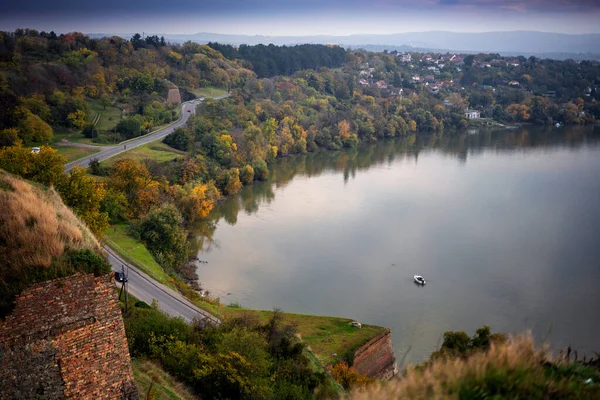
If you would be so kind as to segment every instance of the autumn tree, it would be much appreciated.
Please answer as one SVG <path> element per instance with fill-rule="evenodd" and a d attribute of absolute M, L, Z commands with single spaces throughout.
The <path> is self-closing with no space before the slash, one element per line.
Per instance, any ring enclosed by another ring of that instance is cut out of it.
<path fill-rule="evenodd" d="M 75 166 L 66 177 L 58 184 L 57 189 L 66 205 L 72 208 L 75 212 L 97 236 L 102 236 L 108 226 L 108 213 L 101 211 L 101 203 L 105 196 L 106 191 L 103 183 L 98 183 L 95 179 L 88 176 L 86 169 Z"/>
<path fill-rule="evenodd" d="M 254 170 L 251 165 L 246 164 L 240 171 L 240 179 L 243 184 L 248 184 L 252 182 L 254 178 Z"/>
<path fill-rule="evenodd" d="M 0 150 L 0 168 L 6 171 L 30 180 L 49 186 L 54 186 L 60 183 L 64 178 L 64 165 L 66 162 L 66 158 L 58 153 L 56 150 L 48 146 L 40 146 L 40 152 L 36 154 L 32 153 L 31 149 L 18 146 L 11 146 Z"/>
<path fill-rule="evenodd" d="M 193 222 L 199 218 L 205 218 L 209 214 L 220 195 L 218 189 L 211 183 L 204 184 L 189 182 L 182 186 L 176 185 L 172 188 L 173 192 L 175 204 L 185 220 L 188 224 Z"/>
<path fill-rule="evenodd" d="M 349 366 L 346 362 L 342 361 L 337 364 L 331 368 L 331 373 L 334 380 L 347 390 L 351 390 L 361 388 L 363 388 L 372 383 L 376 381 L 375 380 L 364 375 L 359 374 L 354 368 Z"/>
<path fill-rule="evenodd" d="M 137 161 L 129 159 L 125 159 L 117 162 L 113 167 L 107 183 L 109 187 L 124 194 L 129 204 L 129 217 L 135 217 L 146 214 L 152 205 L 157 204 L 159 200 L 158 199 L 160 183 L 154 180 L 145 166 Z"/>

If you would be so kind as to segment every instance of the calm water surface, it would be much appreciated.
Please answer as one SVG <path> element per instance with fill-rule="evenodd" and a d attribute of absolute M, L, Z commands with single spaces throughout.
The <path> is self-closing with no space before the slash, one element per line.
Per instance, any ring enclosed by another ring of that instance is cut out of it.
<path fill-rule="evenodd" d="M 587 128 L 545 130 L 529 128 L 516 131 L 432 138 L 422 143 L 386 142 L 347 152 L 328 152 L 284 159 L 273 168 L 270 181 L 246 187 L 238 197 L 225 202 L 213 213 L 214 223 L 197 226 L 199 257 L 209 262 L 198 267 L 201 283 L 226 304 L 237 302 L 248 308 L 271 309 L 276 306 L 290 312 L 340 316 L 391 328 L 399 364 L 422 361 L 440 345 L 444 330 L 465 330 L 470 334 L 485 323 L 495 331 L 516 333 L 530 329 L 539 340 L 549 337 L 555 348 L 569 344 L 589 354 L 600 349 L 600 133 Z M 413 274 L 425 275 L 427 286 L 419 287 L 413 283 Z"/>

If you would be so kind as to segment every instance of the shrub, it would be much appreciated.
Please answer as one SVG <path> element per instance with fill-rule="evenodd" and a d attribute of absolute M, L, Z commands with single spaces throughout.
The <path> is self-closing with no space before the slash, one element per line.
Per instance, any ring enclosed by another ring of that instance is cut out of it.
<path fill-rule="evenodd" d="M 254 179 L 260 181 L 267 180 L 269 175 L 269 172 L 267 164 L 264 160 L 257 160 L 255 161 L 254 161 L 252 166 L 254 171 Z"/>

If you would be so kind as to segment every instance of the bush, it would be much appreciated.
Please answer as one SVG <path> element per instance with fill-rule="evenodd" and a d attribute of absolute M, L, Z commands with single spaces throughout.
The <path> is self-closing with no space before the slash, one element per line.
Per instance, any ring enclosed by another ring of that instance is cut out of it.
<path fill-rule="evenodd" d="M 193 140 L 190 133 L 186 130 L 181 128 L 177 128 L 174 132 L 166 136 L 163 140 L 164 143 L 178 150 L 187 151 L 191 149 L 193 144 Z"/>
<path fill-rule="evenodd" d="M 252 166 L 254 171 L 254 179 L 260 181 L 267 180 L 269 175 L 269 172 L 267 164 L 264 160 L 256 160 L 253 164 Z"/>
<path fill-rule="evenodd" d="M 118 123 L 116 127 L 116 131 L 128 139 L 137 136 L 141 133 L 142 119 L 140 116 L 136 116 L 123 119 Z"/>
<path fill-rule="evenodd" d="M 84 126 L 82 130 L 82 134 L 87 138 L 91 138 L 96 137 L 98 136 L 99 132 L 98 128 L 94 125 L 89 123 Z"/>
<path fill-rule="evenodd" d="M 240 179 L 243 184 L 248 184 L 252 182 L 254 177 L 254 170 L 251 165 L 246 165 L 241 169 L 240 174 Z"/>

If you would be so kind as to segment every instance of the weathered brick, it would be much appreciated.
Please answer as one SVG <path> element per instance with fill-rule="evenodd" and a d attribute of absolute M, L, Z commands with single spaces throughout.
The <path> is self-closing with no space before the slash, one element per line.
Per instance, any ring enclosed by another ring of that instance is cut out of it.
<path fill-rule="evenodd" d="M 35 284 L 17 297 L 15 309 L 0 325 L 0 399 L 55 399 L 66 398 L 89 399 L 137 399 L 138 395 L 135 387 L 123 322 L 112 280 L 112 274 L 98 277 L 88 274 L 78 274 L 69 277 Z"/>
<path fill-rule="evenodd" d="M 353 366 L 359 373 L 379 379 L 387 380 L 394 376 L 397 372 L 397 368 L 391 335 L 391 331 L 387 328 L 386 330 L 359 348 L 354 354 Z"/>

